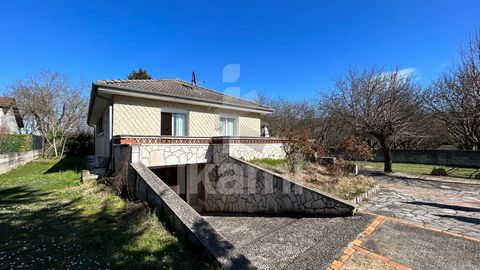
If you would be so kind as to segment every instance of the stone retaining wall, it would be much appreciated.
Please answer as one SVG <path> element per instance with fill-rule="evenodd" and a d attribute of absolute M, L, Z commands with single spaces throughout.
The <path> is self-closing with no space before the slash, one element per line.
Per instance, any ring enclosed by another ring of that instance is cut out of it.
<path fill-rule="evenodd" d="M 33 160 L 41 156 L 41 150 L 31 150 L 33 151 L 14 153 L 0 154 L 0 173 L 4 173 L 9 171 L 17 167 Z"/>
<path fill-rule="evenodd" d="M 206 163 L 211 161 L 211 148 L 209 144 L 166 144 L 164 145 L 146 144 L 144 145 L 132 145 L 132 162 L 141 162 L 147 166 L 162 166 L 186 164 Z"/>
<path fill-rule="evenodd" d="M 285 157 L 282 145 L 282 140 L 273 138 L 260 138 L 222 137 L 205 138 L 183 137 L 117 137 L 114 139 L 113 152 L 114 170 L 119 169 L 118 165 L 124 158 L 121 150 L 122 146 L 131 146 L 131 162 L 141 162 L 145 165 L 150 167 L 161 166 L 172 166 L 189 164 L 208 163 L 212 161 L 212 146 L 218 144 L 225 144 L 229 145 L 231 155 L 245 160 L 249 160 L 261 158 L 267 158 L 280 159 Z"/>
<path fill-rule="evenodd" d="M 129 168 L 128 179 L 128 191 L 138 199 L 147 202 L 153 207 L 159 208 L 161 214 L 166 220 L 169 227 L 173 229 L 196 246 L 204 250 L 207 255 L 216 262 L 218 268 L 225 269 L 255 269 L 250 260 L 240 253 L 202 217 L 182 199 L 147 167 L 141 163 L 131 163 Z"/>
<path fill-rule="evenodd" d="M 279 175 L 229 155 L 230 148 L 228 144 L 219 144 L 213 146 L 213 160 L 214 164 L 210 164 L 209 174 L 207 178 L 206 187 L 207 191 L 205 204 L 206 211 L 278 214 L 301 214 L 323 216 L 342 216 L 353 215 L 356 207 L 351 203 L 322 192 L 316 191 L 289 180 Z"/>
<path fill-rule="evenodd" d="M 281 143 L 259 144 L 260 143 L 254 144 L 250 144 L 234 143 L 230 145 L 230 155 L 244 160 L 251 160 L 264 158 L 281 159 L 285 158 L 285 153 L 283 149 L 283 145 Z"/>

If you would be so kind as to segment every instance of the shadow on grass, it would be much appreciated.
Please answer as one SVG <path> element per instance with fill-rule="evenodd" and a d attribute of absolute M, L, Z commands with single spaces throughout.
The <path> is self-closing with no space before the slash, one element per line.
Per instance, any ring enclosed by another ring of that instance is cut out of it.
<path fill-rule="evenodd" d="M 101 206 L 101 211 L 93 211 L 80 207 L 82 200 L 80 196 L 67 200 L 55 199 L 50 193 L 37 190 L 27 186 L 19 186 L 8 188 L 0 189 L 0 269 L 14 269 L 18 268 L 31 269 L 66 269 L 70 268 L 79 269 L 99 268 L 122 269 L 197 269 L 203 266 L 194 259 L 195 255 L 186 249 L 173 238 L 166 235 L 150 239 L 145 239 L 145 233 L 149 226 L 150 214 L 148 209 L 139 204 L 133 204 L 121 209 L 112 207 L 112 202 L 107 199 Z M 150 241 L 159 241 L 153 249 Z"/>
<path fill-rule="evenodd" d="M 83 162 L 83 157 L 67 157 L 60 159 L 56 164 L 48 169 L 44 174 L 57 173 L 57 172 L 72 171 L 79 172 L 82 170 Z"/>
<path fill-rule="evenodd" d="M 46 196 L 51 193 L 46 192 L 42 192 L 25 185 L 17 186 L 1 189 L 0 190 L 0 206 L 7 206 L 17 204 L 28 204 L 42 201 L 41 197 Z"/>

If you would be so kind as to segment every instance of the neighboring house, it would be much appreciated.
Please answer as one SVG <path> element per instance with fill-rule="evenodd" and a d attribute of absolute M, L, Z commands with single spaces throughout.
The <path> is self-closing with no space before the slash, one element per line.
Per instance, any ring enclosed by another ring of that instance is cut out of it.
<path fill-rule="evenodd" d="M 10 134 L 16 134 L 20 133 L 20 131 L 24 126 L 22 118 L 20 114 L 14 98 L 6 97 L 0 97 L 0 108 L 1 106 L 0 115 L 0 132 Z"/>
<path fill-rule="evenodd" d="M 161 79 L 159 80 L 106 80 L 93 82 L 88 115 L 88 124 L 95 127 L 95 153 L 97 160 L 97 166 L 104 166 L 114 170 L 119 170 L 123 162 L 141 162 L 153 171 L 185 200 L 191 204 L 196 204 L 204 188 L 198 183 L 202 177 L 201 172 L 212 159 L 212 144 L 224 144 L 232 156 L 247 160 L 258 158 L 283 158 L 284 154 L 281 139 L 261 137 L 261 114 L 272 114 L 272 109 L 258 104 L 227 95 L 177 79 Z"/>

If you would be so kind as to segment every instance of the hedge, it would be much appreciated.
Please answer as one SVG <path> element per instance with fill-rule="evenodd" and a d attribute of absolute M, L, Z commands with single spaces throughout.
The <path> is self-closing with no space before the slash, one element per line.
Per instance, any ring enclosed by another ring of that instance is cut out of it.
<path fill-rule="evenodd" d="M 32 135 L 22 134 L 3 134 L 1 135 L 0 136 L 0 153 L 26 152 L 32 150 L 33 143 L 33 139 Z"/>

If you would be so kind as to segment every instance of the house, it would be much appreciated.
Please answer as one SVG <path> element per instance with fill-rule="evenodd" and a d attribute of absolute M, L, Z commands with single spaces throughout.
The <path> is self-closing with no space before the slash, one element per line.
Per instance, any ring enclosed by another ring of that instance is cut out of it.
<path fill-rule="evenodd" d="M 213 145 L 222 145 L 233 156 L 246 160 L 258 158 L 284 158 L 281 139 L 261 136 L 261 115 L 272 113 L 272 109 L 255 103 L 214 91 L 210 89 L 178 79 L 160 79 L 158 80 L 106 80 L 96 81 L 92 85 L 88 115 L 88 124 L 95 127 L 95 154 L 98 166 L 103 166 L 113 170 L 119 170 L 124 162 L 140 162 L 149 168 L 165 182 L 188 203 L 195 204 L 205 196 L 204 189 L 199 182 L 204 176 L 205 167 L 212 162 L 213 152 Z"/>
<path fill-rule="evenodd" d="M 20 133 L 21 128 L 24 128 L 24 124 L 15 100 L 14 98 L 8 97 L 0 97 L 0 108 L 1 106 L 0 115 L 0 133 L 5 134 L 16 134 Z"/>

